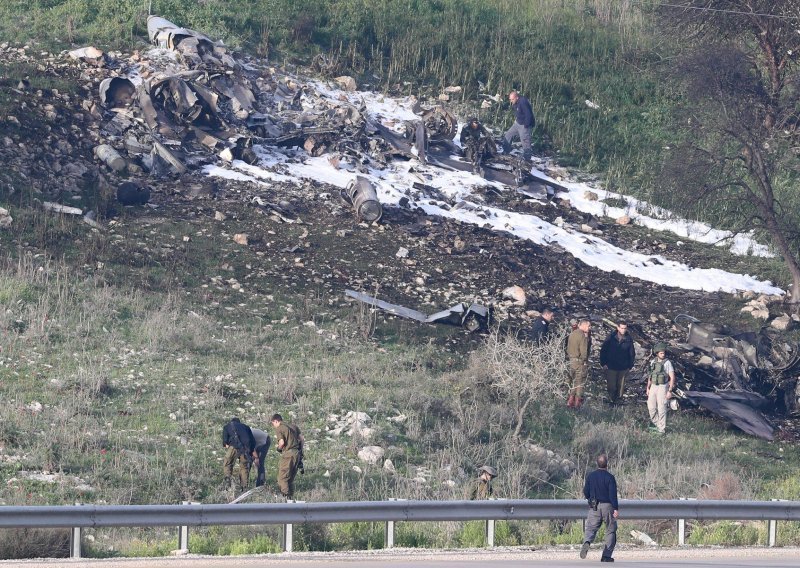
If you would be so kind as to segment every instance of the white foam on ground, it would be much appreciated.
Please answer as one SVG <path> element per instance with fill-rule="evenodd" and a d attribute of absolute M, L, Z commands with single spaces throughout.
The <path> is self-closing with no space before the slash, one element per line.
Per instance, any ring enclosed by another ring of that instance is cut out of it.
<path fill-rule="evenodd" d="M 256 146 L 255 150 L 260 160 L 259 167 L 234 160 L 229 169 L 217 166 L 205 166 L 204 171 L 209 175 L 268 185 L 268 181 L 300 181 L 306 179 L 344 188 L 358 175 L 365 175 L 375 185 L 379 199 L 384 206 L 396 206 L 403 197 L 408 198 L 410 208 L 418 207 L 430 215 L 445 217 L 507 233 L 543 246 L 557 245 L 589 266 L 647 281 L 692 290 L 735 292 L 739 290 L 750 290 L 766 294 L 782 294 L 783 290 L 767 281 L 718 269 L 697 268 L 656 255 L 646 255 L 617 247 L 599 237 L 556 226 L 535 215 L 514 212 L 482 204 L 479 196 L 473 194 L 475 187 L 491 185 L 506 191 L 512 189 L 496 182 L 491 183 L 468 172 L 447 170 L 413 161 L 394 160 L 382 169 L 372 168 L 365 174 L 359 172 L 342 156 L 338 169 L 331 165 L 327 156 L 310 157 L 303 150 Z M 598 215 L 620 216 L 626 213 L 639 224 L 658 230 L 667 230 L 689 239 L 715 244 L 732 235 L 700 223 L 668 217 L 668 213 L 631 198 L 579 183 L 558 181 L 569 189 L 568 197 L 578 210 Z M 404 121 L 418 118 L 411 110 L 415 101 L 410 97 L 395 99 L 369 92 L 346 93 L 316 83 L 318 94 L 342 105 L 342 97 L 357 107 L 366 106 L 370 118 L 400 129 Z M 769 250 L 743 234 L 733 241 L 736 252 L 768 255 Z M 626 209 L 611 207 L 583 197 L 589 189 L 603 199 L 614 197 L 625 200 L 630 206 Z M 439 189 L 448 202 L 413 188 L 414 181 Z M 643 210 L 650 211 L 662 218 L 644 215 Z"/>

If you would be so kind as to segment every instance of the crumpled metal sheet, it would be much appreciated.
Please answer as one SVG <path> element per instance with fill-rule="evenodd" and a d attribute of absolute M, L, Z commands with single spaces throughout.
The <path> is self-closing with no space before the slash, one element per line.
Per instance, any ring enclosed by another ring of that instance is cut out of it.
<path fill-rule="evenodd" d="M 717 393 L 694 391 L 686 391 L 682 394 L 685 399 L 706 409 L 713 413 L 726 419 L 732 424 L 747 433 L 766 440 L 772 440 L 774 431 L 772 426 L 761 413 L 745 403 L 753 400 L 752 395 L 755 393 L 743 393 L 724 391 Z"/>
<path fill-rule="evenodd" d="M 478 304 L 459 303 L 445 310 L 428 315 L 413 309 L 386 302 L 364 293 L 346 289 L 345 294 L 368 305 L 382 309 L 393 314 L 423 323 L 442 323 L 461 326 L 469 331 L 486 330 L 490 324 L 492 316 L 492 308 Z"/>

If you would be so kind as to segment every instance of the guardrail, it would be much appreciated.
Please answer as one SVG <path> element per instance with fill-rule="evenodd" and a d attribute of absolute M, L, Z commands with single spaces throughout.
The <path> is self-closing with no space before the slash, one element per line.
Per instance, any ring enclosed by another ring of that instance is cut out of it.
<path fill-rule="evenodd" d="M 0 506 L 0 528 L 71 528 L 73 537 L 70 549 L 72 557 L 80 557 L 81 528 L 181 526 L 179 548 L 188 548 L 188 527 L 220 525 L 284 525 L 284 550 L 292 551 L 292 525 L 298 523 L 331 523 L 369 521 L 387 522 L 387 545 L 394 543 L 393 530 L 395 522 L 487 520 L 487 544 L 493 546 L 494 520 L 514 521 L 552 519 L 578 520 L 586 518 L 587 506 L 584 500 L 496 500 L 480 501 L 421 501 L 401 500 L 358 502 L 337 502 L 215 505 L 209 504 L 108 506 L 92 505 L 58 506 Z M 631 500 L 620 501 L 620 518 L 627 520 L 666 519 L 729 520 L 800 521 L 800 501 Z M 774 525 L 770 523 L 770 535 L 774 534 Z"/>

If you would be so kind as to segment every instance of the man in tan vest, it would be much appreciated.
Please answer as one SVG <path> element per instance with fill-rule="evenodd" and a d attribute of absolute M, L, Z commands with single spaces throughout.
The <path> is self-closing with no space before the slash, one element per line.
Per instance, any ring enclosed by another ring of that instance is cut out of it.
<path fill-rule="evenodd" d="M 567 405 L 571 408 L 580 408 L 583 403 L 584 386 L 588 377 L 589 365 L 588 361 L 591 347 L 590 329 L 592 325 L 588 319 L 582 319 L 568 337 L 567 344 L 567 355 L 571 382 Z"/>

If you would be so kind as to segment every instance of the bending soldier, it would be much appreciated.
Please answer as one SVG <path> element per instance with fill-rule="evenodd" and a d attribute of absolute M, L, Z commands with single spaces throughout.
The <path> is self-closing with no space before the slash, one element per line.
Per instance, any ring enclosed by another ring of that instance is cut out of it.
<path fill-rule="evenodd" d="M 469 121 L 461 130 L 460 139 L 464 153 L 466 159 L 473 164 L 473 171 L 478 173 L 484 160 L 490 158 L 497 156 L 497 150 L 496 145 L 490 134 L 477 118 L 473 117 Z"/>
<path fill-rule="evenodd" d="M 272 425 L 275 430 L 277 443 L 276 449 L 281 455 L 278 466 L 277 482 L 282 495 L 290 500 L 294 494 L 294 480 L 302 460 L 302 452 L 303 438 L 297 426 L 285 424 L 280 414 L 273 414 L 271 421 Z"/>
<path fill-rule="evenodd" d="M 255 442 L 255 448 L 257 472 L 256 487 L 259 487 L 265 485 L 265 464 L 266 458 L 271 442 L 270 436 L 263 430 L 255 428 L 251 428 Z"/>
<path fill-rule="evenodd" d="M 240 422 L 239 417 L 234 417 L 224 426 L 222 437 L 223 447 L 227 449 L 223 463 L 224 483 L 226 487 L 230 486 L 234 463 L 238 457 L 239 465 L 239 488 L 243 491 L 249 486 L 249 473 L 252 462 L 257 456 L 255 449 L 255 440 L 250 427 Z"/>

